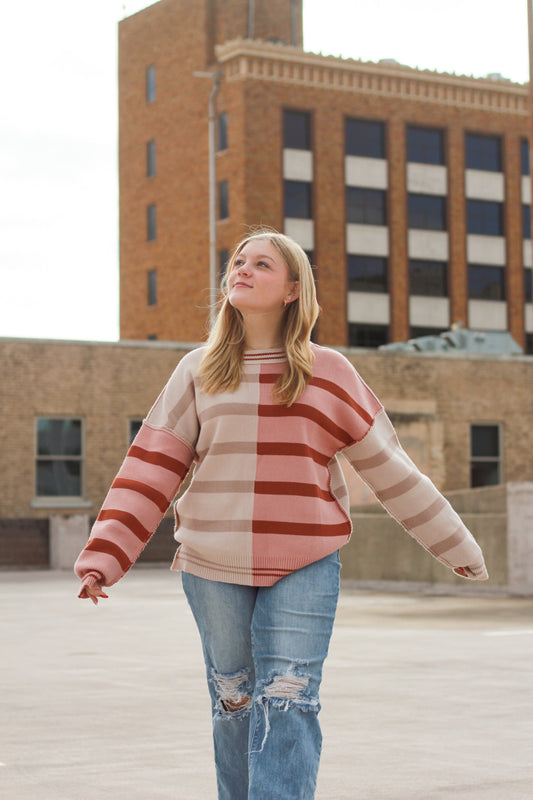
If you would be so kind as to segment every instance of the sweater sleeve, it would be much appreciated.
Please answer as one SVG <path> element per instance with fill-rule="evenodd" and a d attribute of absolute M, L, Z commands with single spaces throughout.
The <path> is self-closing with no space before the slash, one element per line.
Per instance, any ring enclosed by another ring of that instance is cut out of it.
<path fill-rule="evenodd" d="M 88 542 L 75 563 L 75 572 L 82 581 L 80 597 L 86 596 L 85 588 L 89 586 L 109 586 L 117 582 L 132 566 L 152 536 L 175 496 L 194 459 L 199 426 L 196 410 L 193 373 L 189 365 L 190 358 L 186 356 L 180 363 L 144 421 L 127 454 L 107 495 L 93 528 Z"/>
<path fill-rule="evenodd" d="M 328 352 L 328 365 L 331 374 L 335 376 L 336 384 L 334 392 L 336 396 L 335 417 L 339 420 L 345 444 L 340 450 L 391 516 L 399 522 L 406 531 L 440 562 L 453 569 L 463 568 L 470 579 L 485 580 L 488 576 L 481 549 L 458 515 L 428 477 L 422 474 L 401 446 L 393 426 L 382 405 L 348 360 L 338 353 Z"/>
<path fill-rule="evenodd" d="M 343 450 L 343 453 L 391 516 L 397 520 L 407 532 L 441 563 L 453 569 L 463 567 L 470 579 L 485 580 L 488 576 L 481 549 L 458 515 L 428 477 L 422 474 L 400 445 L 394 429 L 385 411 L 381 408 L 376 415 L 365 437 Z"/>

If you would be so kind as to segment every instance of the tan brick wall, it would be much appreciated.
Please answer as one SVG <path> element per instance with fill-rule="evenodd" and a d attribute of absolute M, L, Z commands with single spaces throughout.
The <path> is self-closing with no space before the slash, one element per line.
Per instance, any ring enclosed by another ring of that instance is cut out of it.
<path fill-rule="evenodd" d="M 95 516 L 128 448 L 129 419 L 144 417 L 187 348 L 157 343 L 129 343 L 109 344 L 0 340 L 0 359 L 4 369 L 0 389 L 0 518 L 43 518 L 55 513 L 85 513 Z M 352 350 L 346 353 L 388 409 L 407 448 L 443 490 L 463 489 L 469 486 L 469 428 L 471 421 L 502 424 L 504 477 L 505 481 L 529 481 L 533 479 L 533 433 L 528 421 L 533 417 L 533 357 L 443 357 L 404 353 L 385 353 Z M 35 508 L 35 420 L 37 416 L 81 416 L 85 429 L 85 477 L 84 498 L 92 507 Z M 421 448 L 424 427 L 428 432 L 426 451 Z"/>

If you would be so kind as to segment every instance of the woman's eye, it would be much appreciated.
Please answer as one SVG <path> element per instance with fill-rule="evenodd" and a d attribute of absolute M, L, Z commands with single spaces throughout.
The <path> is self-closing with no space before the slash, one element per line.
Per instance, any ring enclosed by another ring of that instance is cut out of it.
<path fill-rule="evenodd" d="M 259 266 L 268 268 L 270 266 L 267 263 L 263 262 L 258 262 L 258 264 Z"/>

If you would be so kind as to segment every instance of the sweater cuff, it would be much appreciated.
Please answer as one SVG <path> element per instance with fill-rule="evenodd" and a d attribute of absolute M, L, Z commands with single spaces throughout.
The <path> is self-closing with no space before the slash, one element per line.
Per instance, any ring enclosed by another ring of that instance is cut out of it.
<path fill-rule="evenodd" d="M 91 572 L 86 574 L 83 579 L 78 597 L 84 599 L 88 596 L 86 592 L 86 588 L 92 588 L 96 586 L 101 588 L 103 581 L 103 576 L 99 573 L 95 572 Z"/>
<path fill-rule="evenodd" d="M 467 578 L 474 580 L 487 580 L 489 577 L 488 572 L 484 563 L 482 562 L 477 564 L 465 566 L 464 568 L 468 574 Z"/>

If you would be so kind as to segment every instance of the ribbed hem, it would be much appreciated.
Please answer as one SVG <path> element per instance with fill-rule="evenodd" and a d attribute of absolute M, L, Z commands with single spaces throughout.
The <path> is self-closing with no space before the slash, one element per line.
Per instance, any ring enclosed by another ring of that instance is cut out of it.
<path fill-rule="evenodd" d="M 79 598 L 84 598 L 87 596 L 86 592 L 86 588 L 92 588 L 96 586 L 101 587 L 103 578 L 100 574 L 95 572 L 91 572 L 86 574 L 83 578 L 80 591 L 78 595 Z"/>

